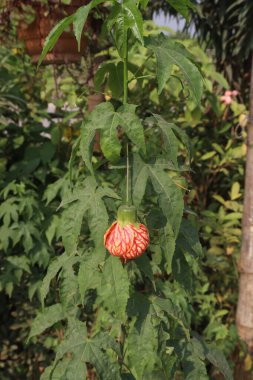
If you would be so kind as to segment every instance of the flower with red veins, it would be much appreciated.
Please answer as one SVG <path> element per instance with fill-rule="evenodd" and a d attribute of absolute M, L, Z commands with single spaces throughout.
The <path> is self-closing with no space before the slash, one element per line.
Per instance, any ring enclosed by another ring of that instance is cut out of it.
<path fill-rule="evenodd" d="M 144 253 L 149 243 L 149 234 L 147 229 L 145 225 L 136 222 L 136 210 L 134 206 L 121 206 L 118 211 L 118 217 L 117 219 L 106 232 L 104 236 L 104 244 L 109 253 L 115 256 L 120 257 L 123 262 L 136 258 Z"/>

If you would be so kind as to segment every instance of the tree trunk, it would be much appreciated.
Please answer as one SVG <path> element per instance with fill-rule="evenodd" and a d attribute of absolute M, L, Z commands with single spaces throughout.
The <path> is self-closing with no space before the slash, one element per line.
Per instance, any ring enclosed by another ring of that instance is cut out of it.
<path fill-rule="evenodd" d="M 253 352 L 253 53 L 252 55 L 251 81 L 250 92 L 250 103 L 248 129 L 246 166 L 245 181 L 244 204 L 243 218 L 242 235 L 242 242 L 239 267 L 240 273 L 239 296 L 237 308 L 237 317 L 236 315 L 238 333 L 242 340 L 244 340 L 247 344 L 249 351 Z"/>

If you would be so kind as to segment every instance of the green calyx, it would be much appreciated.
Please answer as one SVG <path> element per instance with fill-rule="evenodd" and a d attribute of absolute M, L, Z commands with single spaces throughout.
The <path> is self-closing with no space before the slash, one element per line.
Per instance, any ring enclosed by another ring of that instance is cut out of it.
<path fill-rule="evenodd" d="M 117 215 L 117 220 L 120 224 L 122 226 L 129 224 L 132 224 L 136 226 L 138 224 L 137 221 L 137 211 L 135 207 L 133 206 L 123 205 L 119 207 Z"/>

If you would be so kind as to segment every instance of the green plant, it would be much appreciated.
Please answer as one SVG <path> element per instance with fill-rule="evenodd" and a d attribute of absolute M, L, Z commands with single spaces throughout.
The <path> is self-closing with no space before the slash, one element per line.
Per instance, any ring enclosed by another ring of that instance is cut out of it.
<path fill-rule="evenodd" d="M 180 174 L 190 169 L 190 143 L 184 130 L 150 110 L 146 110 L 143 118 L 138 117 L 137 106 L 128 103 L 129 79 L 133 72 L 128 59 L 140 45 L 156 58 L 156 74 L 159 95 L 172 76 L 188 94 L 193 104 L 199 106 L 202 92 L 202 77 L 193 57 L 183 44 L 162 34 L 143 36 L 142 16 L 140 10 L 148 5 L 148 1 L 125 0 L 121 3 L 114 1 L 108 2 L 109 16 L 105 21 L 107 30 L 117 50 L 118 62 L 110 62 L 110 69 L 121 78 L 116 87 L 114 81 L 108 82 L 109 90 L 116 95 L 114 100 L 100 104 L 82 123 L 81 135 L 74 144 L 69 164 L 68 180 L 50 186 L 49 204 L 53 201 L 58 190 L 62 187 L 61 216 L 52 220 L 51 229 L 60 237 L 58 253 L 50 265 L 40 287 L 42 309 L 33 322 L 29 337 L 30 341 L 47 329 L 55 325 L 62 330 L 53 364 L 45 370 L 41 378 L 84 379 L 86 371 L 90 377 L 95 370 L 100 379 L 165 379 L 170 378 L 207 379 L 206 359 L 217 366 L 227 379 L 232 379 L 232 374 L 222 354 L 191 330 L 193 297 L 199 284 L 198 276 L 199 270 L 198 261 L 203 255 L 194 221 L 190 211 L 184 207 L 184 191 L 187 179 Z M 103 243 L 103 236 L 119 205 L 128 202 L 139 208 L 138 217 L 148 226 L 151 240 L 147 253 L 138 258 L 123 265 L 118 258 L 107 255 Z M 54 45 L 64 29 L 72 23 L 78 43 L 89 11 L 102 2 L 94 0 L 80 8 L 75 14 L 64 19 L 52 30 L 45 43 L 39 63 Z M 103 157 L 92 154 L 93 141 L 97 131 L 100 136 L 100 143 Z M 185 8 L 190 2 L 182 0 L 178 3 Z"/>
<path fill-rule="evenodd" d="M 59 194 L 64 183 L 64 177 L 71 150 L 70 143 L 80 129 L 82 113 L 75 105 L 80 94 L 84 89 L 86 81 L 86 70 L 84 65 L 81 78 L 77 67 L 60 67 L 54 70 L 49 66 L 39 74 L 31 64 L 29 58 L 15 48 L 11 50 L 0 47 L 0 83 L 0 140 L 0 241 L 1 263 L 0 277 L 1 317 L 1 375 L 4 379 L 21 378 L 31 379 L 38 378 L 40 364 L 49 361 L 51 350 L 58 338 L 53 336 L 43 340 L 43 345 L 30 344 L 28 348 L 25 342 L 29 333 L 30 324 L 38 307 L 38 291 L 51 258 L 61 250 L 56 241 L 57 230 L 51 227 L 52 221 L 56 221 L 55 209 L 59 199 Z M 49 184 L 58 180 L 61 186 L 55 187 L 53 191 Z M 55 203 L 46 204 L 53 196 L 57 197 Z M 82 112 L 87 100 L 83 95 L 82 100 Z M 79 79 L 78 86 L 76 79 L 77 74 Z"/>

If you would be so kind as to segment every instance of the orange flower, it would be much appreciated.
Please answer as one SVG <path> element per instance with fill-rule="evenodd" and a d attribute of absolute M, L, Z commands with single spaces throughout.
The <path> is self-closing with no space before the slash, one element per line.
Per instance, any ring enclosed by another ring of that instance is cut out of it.
<path fill-rule="evenodd" d="M 135 207 L 131 206 L 121 206 L 118 211 L 118 216 L 117 221 L 112 224 L 111 226 L 106 232 L 104 236 L 104 244 L 110 254 L 120 257 L 123 262 L 136 258 L 144 253 L 149 243 L 149 234 L 147 228 L 142 224 L 136 222 L 136 211 Z"/>

